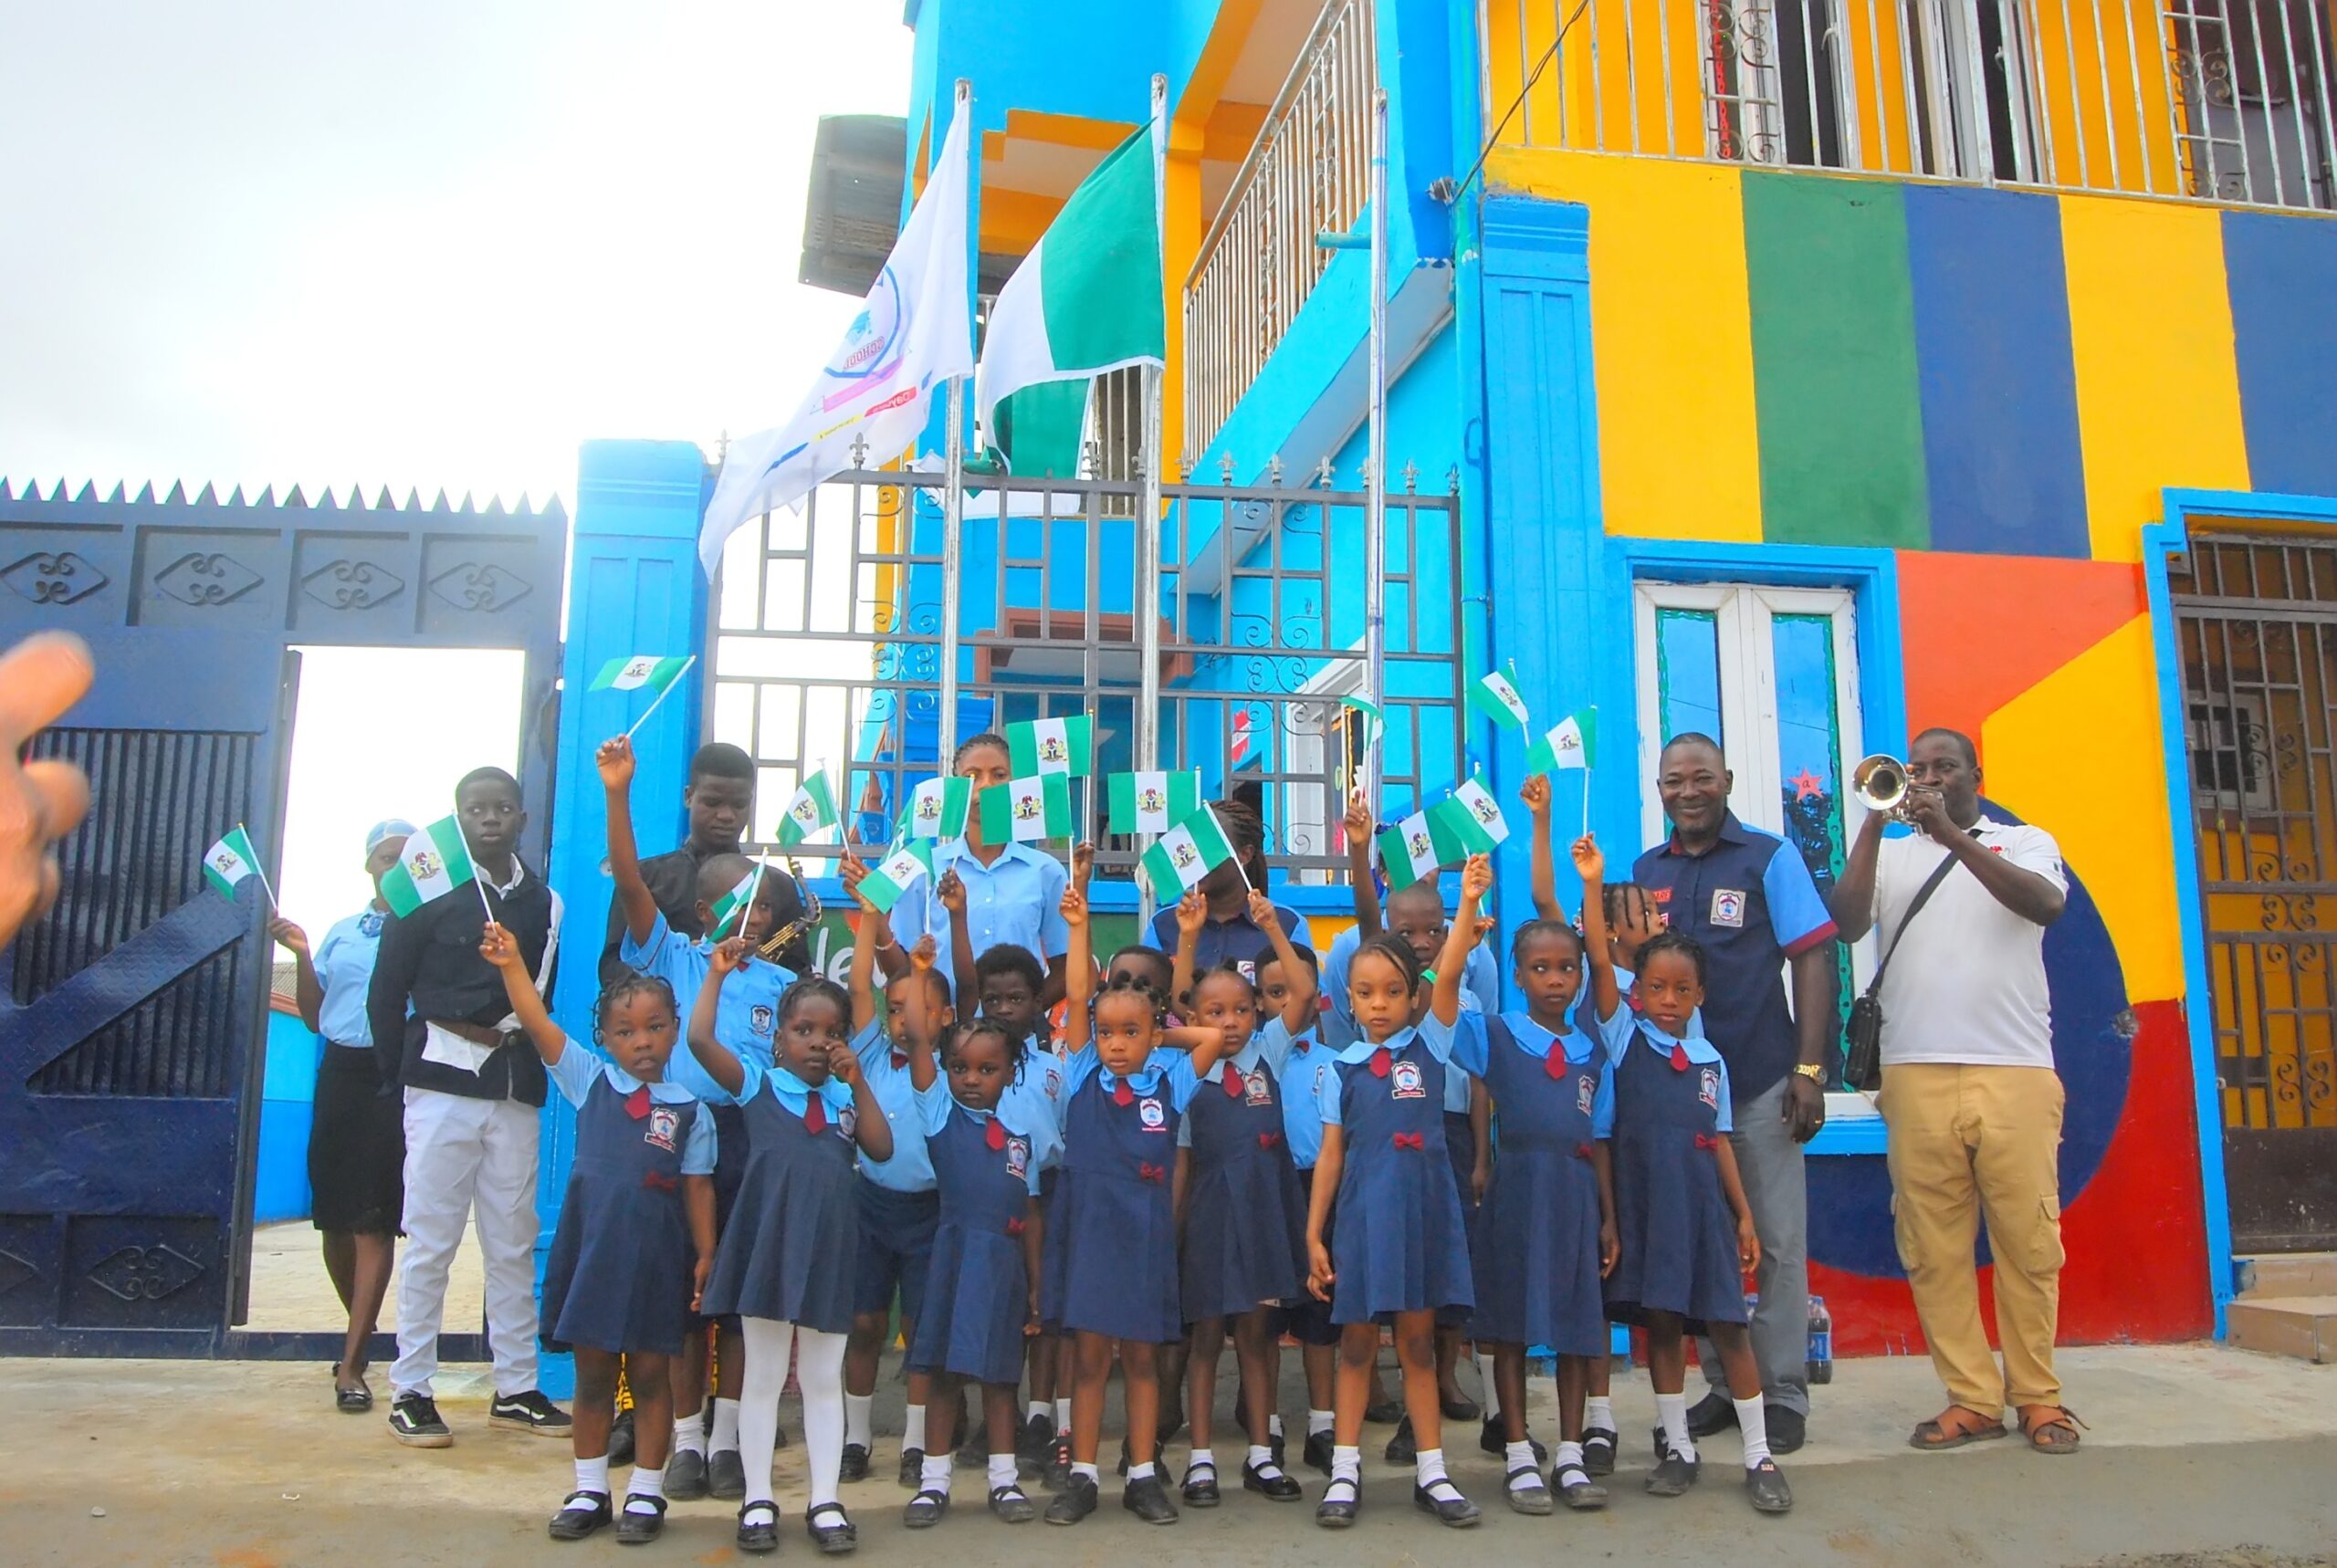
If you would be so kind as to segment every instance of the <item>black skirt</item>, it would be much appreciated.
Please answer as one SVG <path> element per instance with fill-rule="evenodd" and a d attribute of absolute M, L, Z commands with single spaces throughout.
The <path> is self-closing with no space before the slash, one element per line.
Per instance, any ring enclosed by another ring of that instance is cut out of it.
<path fill-rule="evenodd" d="M 403 1139 L 402 1095 L 383 1092 L 374 1054 L 371 1050 L 328 1044 L 318 1071 L 308 1156 L 312 1222 L 320 1231 L 388 1236 L 402 1235 Z"/>

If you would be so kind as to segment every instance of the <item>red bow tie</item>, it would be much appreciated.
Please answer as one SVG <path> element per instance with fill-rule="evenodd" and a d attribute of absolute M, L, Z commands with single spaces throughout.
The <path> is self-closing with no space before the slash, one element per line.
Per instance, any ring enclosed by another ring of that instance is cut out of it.
<path fill-rule="evenodd" d="M 1555 1039 L 1546 1057 L 1546 1069 L 1551 1079 L 1561 1079 L 1567 1075 L 1568 1065 L 1563 1040 Z"/>
<path fill-rule="evenodd" d="M 1272 1149 L 1280 1140 L 1281 1134 L 1269 1132 L 1264 1132 L 1258 1134 L 1258 1145 L 1263 1149 Z"/>
<path fill-rule="evenodd" d="M 1574 1150 L 1575 1157 L 1587 1161 L 1592 1159 L 1594 1153 L 1594 1145 L 1587 1142 L 1578 1144 Z"/>
<path fill-rule="evenodd" d="M 1006 1147 L 1007 1140 L 1006 1133 L 1001 1124 L 993 1117 L 987 1121 L 985 1134 L 986 1145 L 991 1151 L 1001 1151 Z"/>
<path fill-rule="evenodd" d="M 677 1176 L 653 1170 L 644 1173 L 643 1187 L 654 1190 L 671 1192 L 678 1190 L 679 1183 Z"/>
<path fill-rule="evenodd" d="M 896 1048 L 890 1051 L 890 1061 L 893 1068 L 896 1071 L 906 1068 L 910 1061 L 907 1053 Z"/>
<path fill-rule="evenodd" d="M 1112 1097 L 1116 1104 L 1125 1107 L 1132 1103 L 1136 1097 L 1131 1086 L 1123 1079 L 1115 1084 L 1112 1092 Z"/>
<path fill-rule="evenodd" d="M 649 1113 L 651 1099 L 647 1085 L 637 1086 L 624 1100 L 624 1106 L 628 1113 L 633 1119 L 639 1120 L 646 1118 Z"/>
<path fill-rule="evenodd" d="M 805 1108 L 802 1119 L 806 1131 L 815 1135 L 824 1131 L 826 1124 L 826 1118 L 822 1100 L 815 1092 L 807 1096 Z"/>
<path fill-rule="evenodd" d="M 1006 1226 L 1006 1232 L 1009 1236 L 1019 1237 L 1025 1233 L 1026 1224 L 1024 1218 L 1016 1218 L 1008 1219 Z"/>
<path fill-rule="evenodd" d="M 1392 1056 L 1389 1051 L 1384 1046 L 1376 1050 L 1368 1060 L 1369 1069 L 1375 1077 L 1384 1078 L 1389 1076 L 1392 1064 Z"/>
<path fill-rule="evenodd" d="M 1233 1099 L 1241 1099 L 1247 1089 L 1244 1075 L 1238 1070 L 1229 1065 L 1223 1072 L 1222 1082 L 1227 1097 Z"/>
<path fill-rule="evenodd" d="M 1670 1064 L 1675 1071 L 1686 1071 L 1690 1065 L 1690 1060 L 1683 1043 L 1675 1041 L 1671 1049 Z"/>
<path fill-rule="evenodd" d="M 1139 1179 L 1158 1185 L 1166 1180 L 1167 1169 L 1162 1166 L 1141 1162 L 1137 1169 Z"/>
<path fill-rule="evenodd" d="M 1423 1134 L 1409 1134 L 1399 1132 L 1392 1134 L 1392 1145 L 1399 1150 L 1408 1149 L 1423 1152 L 1425 1145 Z"/>
<path fill-rule="evenodd" d="M 1695 1146 L 1700 1149 L 1715 1149 L 1719 1147 L 1722 1140 L 1719 1135 L 1701 1133 L 1695 1135 Z"/>

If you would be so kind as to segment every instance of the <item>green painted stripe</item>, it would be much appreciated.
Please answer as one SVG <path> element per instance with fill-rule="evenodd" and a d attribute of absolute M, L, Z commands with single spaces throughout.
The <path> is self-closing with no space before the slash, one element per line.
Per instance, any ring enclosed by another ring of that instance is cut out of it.
<path fill-rule="evenodd" d="M 1742 178 L 1766 539 L 1776 542 L 1924 549 L 1930 546 L 1928 496 L 1903 199 L 1899 186 L 1795 174 L 1746 173 Z"/>

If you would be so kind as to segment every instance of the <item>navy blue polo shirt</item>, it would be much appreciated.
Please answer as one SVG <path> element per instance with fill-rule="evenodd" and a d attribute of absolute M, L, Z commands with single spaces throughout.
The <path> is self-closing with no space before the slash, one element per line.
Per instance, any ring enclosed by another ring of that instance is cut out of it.
<path fill-rule="evenodd" d="M 1197 976 L 1231 961 L 1241 965 L 1251 978 L 1273 956 L 1272 936 L 1253 922 L 1244 911 L 1227 920 L 1208 919 L 1198 935 L 1194 967 Z M 1174 956 L 1179 938 L 1176 908 L 1172 905 L 1159 910 L 1141 937 L 1144 945 Z M 1276 903 L 1273 909 L 1278 922 L 1295 947 L 1311 946 L 1298 913 Z"/>
<path fill-rule="evenodd" d="M 1734 1100 L 1739 1105 L 1771 1088 L 1790 1071 L 1799 1054 L 1784 976 L 1784 961 L 1835 938 L 1836 927 L 1797 849 L 1775 834 L 1745 826 L 1732 812 L 1724 815 L 1716 841 L 1701 855 L 1681 850 L 1676 836 L 1639 857 L 1632 873 L 1673 931 L 1693 937 L 1705 948 L 1707 973 L 1703 1015 L 1726 1065 Z"/>

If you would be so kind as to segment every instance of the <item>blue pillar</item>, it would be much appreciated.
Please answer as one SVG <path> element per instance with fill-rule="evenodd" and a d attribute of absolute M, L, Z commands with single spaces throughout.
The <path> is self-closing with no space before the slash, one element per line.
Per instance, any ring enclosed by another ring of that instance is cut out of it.
<path fill-rule="evenodd" d="M 706 478 L 705 458 L 694 443 L 598 440 L 582 444 L 569 566 L 569 602 L 554 781 L 548 797 L 539 782 L 533 810 L 554 811 L 547 877 L 566 901 L 551 1011 L 572 1040 L 591 1040 L 600 959 L 612 889 L 605 869 L 605 812 L 593 758 L 598 744 L 629 726 L 650 704 L 644 695 L 588 691 L 592 678 L 610 659 L 636 654 L 698 654 L 700 663 L 636 736 L 635 821 L 645 852 L 657 852 L 679 841 L 686 824 L 681 802 L 689 758 L 697 745 L 707 664 L 707 585 L 696 556 Z M 546 1107 L 539 1204 L 539 1271 L 556 1225 L 573 1155 L 573 1113 L 555 1093 Z M 566 1357 L 546 1357 L 544 1381 L 548 1391 L 562 1396 L 572 1389 L 572 1367 Z"/>

